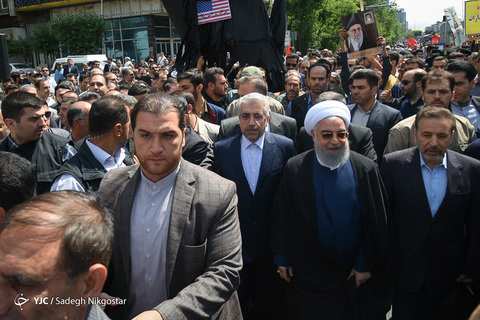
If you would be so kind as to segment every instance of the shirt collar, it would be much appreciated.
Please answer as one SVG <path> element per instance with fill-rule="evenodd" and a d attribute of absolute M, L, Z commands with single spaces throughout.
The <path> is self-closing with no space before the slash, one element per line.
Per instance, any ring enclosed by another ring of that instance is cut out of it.
<path fill-rule="evenodd" d="M 167 176 L 160 180 L 156 182 L 153 182 L 146 177 L 143 172 L 143 170 L 140 170 L 141 174 L 141 180 L 142 184 L 143 184 L 151 190 L 160 190 L 164 188 L 168 187 L 175 183 L 180 168 L 181 160 L 178 165 L 174 171 Z"/>
<path fill-rule="evenodd" d="M 88 138 L 86 141 L 87 145 L 96 159 L 104 166 L 108 159 L 112 157 L 112 156 L 99 147 L 90 142 Z M 118 164 L 122 163 L 125 158 L 125 152 L 123 148 L 119 148 L 115 153 L 113 157 L 114 162 Z"/>
<path fill-rule="evenodd" d="M 435 168 L 441 166 L 443 166 L 445 169 L 446 171 L 447 167 L 447 154 L 446 152 L 443 158 L 442 163 L 436 166 Z M 420 163 L 421 167 L 425 167 L 430 170 L 432 169 L 425 163 L 425 162 L 421 153 L 420 151 Z"/>
<path fill-rule="evenodd" d="M 9 134 L 8 137 L 8 142 L 9 150 L 12 151 L 13 151 L 19 148 L 20 146 L 16 143 L 15 143 L 11 137 L 11 134 Z"/>
<path fill-rule="evenodd" d="M 257 141 L 253 143 L 249 140 L 242 134 L 241 141 L 241 146 L 242 150 L 244 150 L 252 144 L 258 145 L 257 146 L 261 149 L 259 150 L 263 150 L 265 133 L 257 140 Z"/>

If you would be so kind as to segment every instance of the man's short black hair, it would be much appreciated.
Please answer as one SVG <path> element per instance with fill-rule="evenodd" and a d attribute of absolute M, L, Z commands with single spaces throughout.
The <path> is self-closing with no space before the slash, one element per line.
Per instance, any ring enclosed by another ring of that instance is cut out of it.
<path fill-rule="evenodd" d="M 285 59 L 285 60 L 290 59 L 295 59 L 297 64 L 298 64 L 299 60 L 299 56 L 297 54 L 293 53 L 292 53 L 288 55 L 287 55 Z"/>
<path fill-rule="evenodd" d="M 173 110 L 178 113 L 179 122 L 179 126 L 180 130 L 184 130 L 186 125 L 185 114 L 184 110 L 180 104 L 179 106 L 178 99 L 173 98 L 169 95 L 165 93 L 161 93 L 157 92 L 146 96 L 137 103 L 134 108 L 131 115 L 131 121 L 132 129 L 135 130 L 137 117 L 139 112 L 147 112 L 153 114 L 165 114 Z"/>
<path fill-rule="evenodd" d="M 330 67 L 327 65 L 323 63 L 318 63 L 318 62 L 316 63 L 311 65 L 308 70 L 307 77 L 310 77 L 311 70 L 316 67 L 321 67 L 325 69 L 326 71 L 326 78 L 329 78 L 331 71 Z"/>
<path fill-rule="evenodd" d="M 207 69 L 204 74 L 205 84 L 207 87 L 209 83 L 217 84 L 216 83 L 216 75 L 224 75 L 224 73 L 223 69 L 217 67 L 213 67 L 208 69 Z"/>
<path fill-rule="evenodd" d="M 24 108 L 30 107 L 36 109 L 41 109 L 45 102 L 44 100 L 35 96 L 30 93 L 22 91 L 18 91 L 10 94 L 2 101 L 2 109 L 1 107 L 3 118 L 5 119 L 9 118 L 19 122 L 24 113 Z"/>
<path fill-rule="evenodd" d="M 353 85 L 353 80 L 364 79 L 366 79 L 368 84 L 369 84 L 370 89 L 371 89 L 376 86 L 378 87 L 379 85 L 380 78 L 379 74 L 375 71 L 371 69 L 362 69 L 356 71 L 352 73 L 349 79 L 349 83 Z"/>
<path fill-rule="evenodd" d="M 7 211 L 12 207 L 36 195 L 37 181 L 37 176 L 35 166 L 27 160 L 13 153 L 9 152 L 0 151 L 0 207 Z"/>
<path fill-rule="evenodd" d="M 148 86 L 136 83 L 134 83 L 130 88 L 128 91 L 128 95 L 133 96 L 145 94 L 150 94 L 151 91 L 150 90 L 148 87 Z"/>
<path fill-rule="evenodd" d="M 105 96 L 93 102 L 89 114 L 89 130 L 91 138 L 107 134 L 114 128 L 117 123 L 124 125 L 129 122 L 129 116 L 126 102 L 122 99 L 113 95 L 114 96 Z"/>
<path fill-rule="evenodd" d="M 454 60 L 449 62 L 446 66 L 445 70 L 452 73 L 453 72 L 464 72 L 469 82 L 472 82 L 475 78 L 477 74 L 477 72 L 475 68 L 470 62 L 461 60 Z"/>
<path fill-rule="evenodd" d="M 200 84 L 202 84 L 204 88 L 205 86 L 205 80 L 202 72 L 197 69 L 190 69 L 185 71 L 179 75 L 177 77 L 178 82 L 185 79 L 189 79 L 195 88 Z"/>

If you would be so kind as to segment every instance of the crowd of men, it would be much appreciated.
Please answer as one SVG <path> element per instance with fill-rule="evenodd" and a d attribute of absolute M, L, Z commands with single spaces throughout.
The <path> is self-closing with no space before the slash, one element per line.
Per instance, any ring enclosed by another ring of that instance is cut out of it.
<path fill-rule="evenodd" d="M 202 65 L 178 74 L 172 72 L 163 53 L 156 62 L 153 54 L 137 68 L 130 59 L 114 63 L 111 57 L 103 70 L 97 60 L 80 72 L 71 60 L 64 66 L 59 64 L 52 78 L 47 66 L 28 75 L 28 83 L 19 86 L 16 73 L 5 84 L 0 113 L 0 319 L 285 319 L 384 319 L 391 308 L 394 319 L 467 319 L 479 303 L 480 259 L 480 134 L 480 92 L 478 55 L 452 51 L 448 56 L 434 48 L 419 52 L 391 50 L 382 36 L 377 39 L 382 55 L 348 60 L 348 33 L 342 28 L 340 51 L 309 51 L 306 56 L 291 53 L 285 57 L 285 91 L 270 93 L 268 75 L 262 67 L 234 65 L 231 71 Z"/>

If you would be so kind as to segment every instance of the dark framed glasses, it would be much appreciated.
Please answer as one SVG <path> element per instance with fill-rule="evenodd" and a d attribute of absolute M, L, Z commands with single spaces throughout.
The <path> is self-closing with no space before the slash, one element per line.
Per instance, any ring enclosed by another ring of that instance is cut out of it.
<path fill-rule="evenodd" d="M 347 139 L 349 134 L 348 133 L 347 131 L 343 131 L 335 133 L 329 131 L 325 131 L 321 133 L 321 138 L 326 141 L 331 140 L 336 136 L 338 140 L 339 139 L 342 140 Z"/>
<path fill-rule="evenodd" d="M 286 66 L 289 67 L 295 67 L 298 65 L 296 64 L 286 63 Z"/>
<path fill-rule="evenodd" d="M 406 86 L 407 85 L 412 82 L 415 82 L 412 80 L 402 80 L 401 83 Z"/>

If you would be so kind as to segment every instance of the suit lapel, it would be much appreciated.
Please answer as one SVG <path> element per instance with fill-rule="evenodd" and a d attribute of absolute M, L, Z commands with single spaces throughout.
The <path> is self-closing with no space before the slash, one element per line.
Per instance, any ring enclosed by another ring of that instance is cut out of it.
<path fill-rule="evenodd" d="M 118 213 L 115 217 L 115 225 L 118 226 L 119 232 L 119 246 L 121 249 L 121 253 L 122 261 L 126 269 L 127 284 L 130 282 L 130 267 L 131 263 L 130 258 L 130 236 L 131 214 L 136 191 L 140 180 L 140 174 L 141 170 L 139 165 L 136 170 L 129 171 L 129 180 L 123 192 L 120 194 L 116 204 L 116 208 L 115 212 Z"/>
<path fill-rule="evenodd" d="M 193 186 L 195 182 L 195 178 L 191 172 L 188 163 L 182 159 L 176 181 L 174 193 L 168 233 L 167 247 L 166 252 L 166 280 L 167 296 L 169 296 L 170 286 L 173 272 L 177 255 L 181 241 L 186 222 L 190 213 L 193 199 L 195 192 L 195 187 Z"/>
<path fill-rule="evenodd" d="M 256 190 L 259 190 L 263 182 L 267 177 L 274 163 L 276 163 L 277 156 L 276 155 L 277 149 L 275 145 L 275 141 L 272 139 L 270 134 L 267 132 L 265 133 L 264 146 L 262 152 L 262 160 Z"/>
<path fill-rule="evenodd" d="M 367 127 L 370 128 L 372 128 L 376 122 L 381 110 L 382 109 L 378 106 L 378 102 L 375 102 L 375 103 L 371 111 L 371 113 L 367 123 Z"/>
<path fill-rule="evenodd" d="M 418 148 L 414 148 L 414 152 L 410 153 L 405 160 L 406 167 L 405 165 L 406 172 L 405 172 L 408 183 L 405 185 L 410 185 L 414 194 L 418 196 L 418 204 L 424 208 L 420 211 L 423 212 L 431 218 L 432 216 L 429 204 L 421 171 L 420 160 L 420 153 Z"/>
<path fill-rule="evenodd" d="M 456 194 L 460 193 L 458 189 L 463 183 L 461 178 L 466 176 L 463 174 L 463 167 L 461 163 L 460 163 L 455 155 L 447 150 L 447 186 L 444 198 L 435 216 L 435 218 L 440 215 L 441 217 L 441 212 L 445 210 L 441 209 L 446 206 L 453 199 Z"/>
<path fill-rule="evenodd" d="M 231 145 L 230 152 L 230 159 L 229 163 L 231 163 L 231 168 L 239 168 L 237 169 L 233 169 L 237 177 L 236 181 L 241 185 L 237 185 L 237 189 L 248 190 L 249 194 L 253 196 L 248 182 L 246 178 L 245 173 L 242 162 L 241 153 L 241 143 L 242 133 L 233 140 Z"/>

